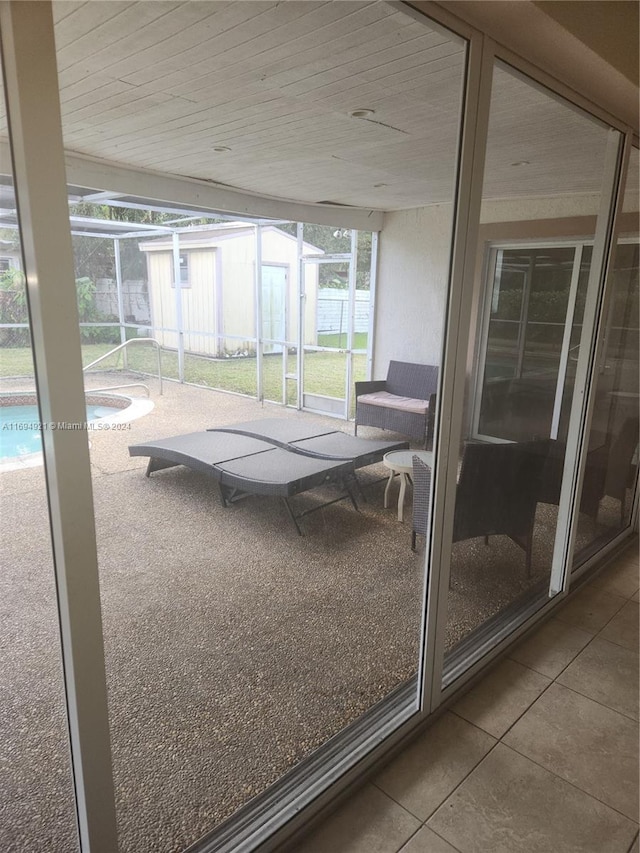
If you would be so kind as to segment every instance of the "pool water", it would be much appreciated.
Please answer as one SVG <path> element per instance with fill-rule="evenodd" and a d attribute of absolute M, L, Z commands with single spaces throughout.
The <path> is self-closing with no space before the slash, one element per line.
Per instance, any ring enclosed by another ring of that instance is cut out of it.
<path fill-rule="evenodd" d="M 0 461 L 35 453 L 40 452 L 42 447 L 39 423 L 40 416 L 36 405 L 0 406 Z M 108 416 L 122 410 L 114 407 L 99 405 L 87 405 L 87 421 L 94 421 Z"/>

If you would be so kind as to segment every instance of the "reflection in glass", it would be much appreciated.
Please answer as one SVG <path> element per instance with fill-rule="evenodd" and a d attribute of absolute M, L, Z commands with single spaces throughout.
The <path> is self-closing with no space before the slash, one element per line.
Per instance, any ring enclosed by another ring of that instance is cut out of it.
<path fill-rule="evenodd" d="M 601 547 L 629 526 L 637 480 L 639 427 L 638 406 L 640 385 L 639 364 L 639 313 L 638 172 L 638 148 L 631 151 L 629 171 L 620 220 L 620 235 L 615 249 L 609 285 L 611 291 L 604 323 L 604 343 L 595 392 L 595 399 L 581 501 L 582 505 L 590 504 L 591 514 L 580 513 L 576 542 L 574 565 L 579 566 Z"/>
<path fill-rule="evenodd" d="M 550 437 L 556 392 L 576 252 L 573 248 L 507 249 L 498 251 L 493 288 L 485 360 L 485 375 L 479 427 L 479 433 L 508 440 L 525 439 L 532 436 Z M 530 423 L 532 394 L 536 395 L 535 424 Z"/>
<path fill-rule="evenodd" d="M 568 414 L 575 383 L 575 371 L 587 283 L 609 130 L 499 63 L 494 70 L 480 230 L 482 249 L 487 251 L 484 280 L 477 282 L 477 330 L 470 336 L 467 426 L 463 432 L 454 518 L 445 680 L 447 684 L 519 617 L 547 601 L 566 448 Z M 462 625 L 453 618 L 461 611 L 467 616 Z M 566 221 L 569 215 L 580 218 L 577 225 Z"/>
<path fill-rule="evenodd" d="M 567 248 L 495 249 L 495 268 L 485 354 L 484 381 L 481 388 L 478 434 L 508 440 L 532 437 L 566 438 L 573 385 L 592 250 L 592 246 L 580 243 Z M 530 410 L 533 394 L 536 398 L 535 412 Z"/>

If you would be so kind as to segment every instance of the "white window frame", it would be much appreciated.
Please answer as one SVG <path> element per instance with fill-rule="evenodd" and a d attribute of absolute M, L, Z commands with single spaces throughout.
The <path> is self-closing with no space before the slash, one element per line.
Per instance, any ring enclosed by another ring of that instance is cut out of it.
<path fill-rule="evenodd" d="M 529 240 L 491 241 L 487 243 L 483 267 L 482 294 L 482 306 L 483 318 L 478 337 L 476 368 L 473 378 L 474 395 L 471 422 L 471 434 L 474 439 L 490 442 L 500 443 L 508 441 L 482 432 L 479 427 L 484 386 L 488 337 L 495 277 L 502 250 L 517 249 L 572 248 L 574 252 L 573 268 L 561 349 L 553 417 L 550 433 L 550 438 L 557 439 L 562 400 L 562 395 L 568 365 L 571 335 L 574 324 L 577 289 L 584 247 L 594 248 L 594 238 L 585 239 L 579 238 L 574 239 L 540 240 L 534 238 Z M 637 237 L 623 237 L 617 242 L 621 245 L 639 244 Z M 608 338 L 610 320 L 606 330 Z"/>

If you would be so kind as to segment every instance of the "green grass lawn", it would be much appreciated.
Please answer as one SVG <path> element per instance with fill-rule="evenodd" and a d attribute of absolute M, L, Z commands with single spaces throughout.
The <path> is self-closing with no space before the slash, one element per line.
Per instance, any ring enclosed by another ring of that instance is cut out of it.
<path fill-rule="evenodd" d="M 190 383 L 253 396 L 257 395 L 256 361 L 254 357 L 211 359 L 185 353 L 185 380 Z M 340 398 L 345 396 L 346 355 L 342 353 L 322 352 L 306 352 L 305 357 L 305 392 Z M 1 348 L 0 353 L 0 377 L 33 375 L 33 364 L 31 350 L 26 348 Z M 263 390 L 265 399 L 282 402 L 282 381 L 283 367 L 281 354 L 270 354 L 263 357 Z M 137 347 L 129 347 L 127 353 L 127 367 L 136 372 L 157 375 L 157 358 L 155 348 L 142 344 Z M 178 359 L 175 351 L 163 350 L 162 355 L 162 376 L 169 379 L 178 379 Z M 83 363 L 85 366 L 114 347 L 110 344 L 92 344 L 82 346 Z M 122 351 L 99 364 L 95 370 L 121 369 L 125 366 Z M 354 381 L 364 379 L 366 371 L 366 355 L 354 355 Z M 296 400 L 296 380 L 287 380 L 287 401 L 291 406 Z M 287 357 L 287 373 L 295 375 L 297 371 L 297 356 L 290 353 Z"/>
<path fill-rule="evenodd" d="M 340 334 L 336 333 L 328 334 L 318 334 L 318 345 L 328 347 L 343 348 L 347 348 L 347 332 Z M 367 344 L 368 334 L 366 333 L 354 333 L 353 348 L 357 350 L 359 349 L 366 350 Z"/>

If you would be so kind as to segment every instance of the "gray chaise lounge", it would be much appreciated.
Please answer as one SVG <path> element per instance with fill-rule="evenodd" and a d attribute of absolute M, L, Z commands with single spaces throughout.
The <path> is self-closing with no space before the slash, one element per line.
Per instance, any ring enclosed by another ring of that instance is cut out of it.
<path fill-rule="evenodd" d="M 316 425 L 281 419 L 265 419 L 129 446 L 130 456 L 149 456 L 146 476 L 156 471 L 179 465 L 184 465 L 213 477 L 218 483 L 223 505 L 227 506 L 250 493 L 282 497 L 299 534 L 303 534 L 298 521 L 309 513 L 348 497 L 357 510 L 353 489 L 357 484 L 355 470 L 381 460 L 385 453 L 406 448 L 408 442 L 372 441 L 354 437 Z M 344 491 L 339 497 L 296 515 L 289 501 L 289 497 L 325 484 L 335 484 Z"/>

